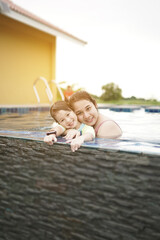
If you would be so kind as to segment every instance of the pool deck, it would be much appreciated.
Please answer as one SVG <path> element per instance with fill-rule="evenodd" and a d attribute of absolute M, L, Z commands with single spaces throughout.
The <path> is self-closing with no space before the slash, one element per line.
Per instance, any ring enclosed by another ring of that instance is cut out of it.
<path fill-rule="evenodd" d="M 31 105 L 0 105 L 0 114 L 11 113 L 25 113 L 33 111 L 49 111 L 51 105 L 47 104 L 33 104 Z M 105 104 L 98 104 L 98 109 L 108 109 L 112 111 L 121 112 L 132 112 L 136 110 L 140 110 L 141 108 L 145 108 L 145 112 L 152 113 L 160 113 L 160 106 L 150 106 L 132 105 L 123 105 Z"/>

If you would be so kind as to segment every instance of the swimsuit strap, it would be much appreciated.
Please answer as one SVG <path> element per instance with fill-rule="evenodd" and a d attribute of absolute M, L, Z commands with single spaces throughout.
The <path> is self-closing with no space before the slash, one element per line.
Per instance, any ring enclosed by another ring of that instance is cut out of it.
<path fill-rule="evenodd" d="M 83 131 L 81 130 L 83 129 L 85 125 L 86 124 L 82 123 L 79 128 L 78 131 Z"/>
<path fill-rule="evenodd" d="M 101 122 L 95 129 L 95 132 L 97 136 L 97 134 L 99 129 L 104 122 L 109 121 L 114 121 L 112 120 L 105 120 Z"/>
<path fill-rule="evenodd" d="M 113 122 L 121 129 L 119 125 L 113 120 L 105 120 L 101 122 L 95 129 L 96 136 L 97 134 L 99 129 L 104 122 L 108 121 L 112 121 Z"/>

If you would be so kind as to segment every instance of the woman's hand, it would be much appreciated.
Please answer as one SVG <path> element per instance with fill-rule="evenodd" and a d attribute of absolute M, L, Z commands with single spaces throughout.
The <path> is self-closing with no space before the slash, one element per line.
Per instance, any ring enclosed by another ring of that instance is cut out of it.
<path fill-rule="evenodd" d="M 74 129 L 69 129 L 71 130 L 67 130 L 67 133 L 65 137 L 63 137 L 67 140 L 75 138 L 80 136 L 80 132 L 78 130 Z"/>
<path fill-rule="evenodd" d="M 53 145 L 54 142 L 57 142 L 57 139 L 55 134 L 52 134 L 44 137 L 44 142 L 50 145 Z"/>
<path fill-rule="evenodd" d="M 68 140 L 67 143 L 71 143 L 71 148 L 72 152 L 74 152 L 80 148 L 80 147 L 84 142 L 84 137 L 82 136 L 81 136 L 77 137 L 78 138 Z"/>

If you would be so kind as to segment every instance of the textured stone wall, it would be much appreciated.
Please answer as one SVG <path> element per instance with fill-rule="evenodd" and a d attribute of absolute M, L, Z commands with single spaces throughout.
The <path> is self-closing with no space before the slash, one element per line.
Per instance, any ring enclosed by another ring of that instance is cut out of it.
<path fill-rule="evenodd" d="M 49 146 L 41 142 L 26 140 L 0 137 L 0 240 L 103 240 L 160 240 L 160 157 L 156 156 L 135 154 L 120 152 L 106 151 L 98 149 L 91 149 L 82 147 L 78 152 L 72 153 L 69 146 L 62 144 L 56 144 L 53 146 Z"/>

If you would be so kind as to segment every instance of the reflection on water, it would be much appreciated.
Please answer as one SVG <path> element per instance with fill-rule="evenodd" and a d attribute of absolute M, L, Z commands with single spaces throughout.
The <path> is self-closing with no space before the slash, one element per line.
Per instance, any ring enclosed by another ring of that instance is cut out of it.
<path fill-rule="evenodd" d="M 160 113 L 146 113 L 143 109 L 132 112 L 114 112 L 107 109 L 101 109 L 99 110 L 102 114 L 106 115 L 114 120 L 119 124 L 122 129 L 123 133 L 122 139 L 126 139 L 142 141 L 160 142 Z M 15 113 L 0 115 L 0 130 L 21 130 L 40 131 L 44 131 L 52 127 L 53 121 L 48 111 L 46 112 L 33 112 L 25 114 L 13 114 Z"/>
<path fill-rule="evenodd" d="M 111 111 L 107 109 L 103 109 L 99 110 L 101 113 L 113 119 L 119 124 L 123 131 L 123 134 L 122 139 L 127 139 L 143 141 L 160 142 L 160 113 L 146 113 L 144 109 L 142 107 L 142 109 L 134 111 L 135 112 L 117 112 Z"/>
<path fill-rule="evenodd" d="M 50 113 L 48 111 L 46 112 L 31 112 L 26 114 L 22 114 L 14 113 L 0 115 L 0 129 L 11 130 L 26 130 L 41 131 L 50 128 L 53 123 L 53 119 L 50 117 Z"/>

